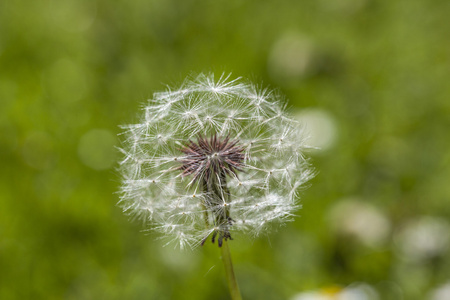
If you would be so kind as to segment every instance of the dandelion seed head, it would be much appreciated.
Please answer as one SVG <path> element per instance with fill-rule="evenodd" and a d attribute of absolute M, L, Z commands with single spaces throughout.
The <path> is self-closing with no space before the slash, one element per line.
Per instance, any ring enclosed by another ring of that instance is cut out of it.
<path fill-rule="evenodd" d="M 206 239 L 217 240 L 220 246 L 223 240 L 231 239 L 233 232 L 247 232 L 255 236 L 267 232 L 269 223 L 283 223 L 291 220 L 298 207 L 298 192 L 314 174 L 302 153 L 306 149 L 304 129 L 285 112 L 285 102 L 277 93 L 224 75 L 217 79 L 211 74 L 201 74 L 185 81 L 179 89 L 168 88 L 163 92 L 155 93 L 143 108 L 143 115 L 139 123 L 123 126 L 121 172 L 123 176 L 120 205 L 127 214 L 147 221 L 151 228 L 161 233 L 163 237 L 183 248 L 187 246 L 194 247 L 204 243 Z"/>

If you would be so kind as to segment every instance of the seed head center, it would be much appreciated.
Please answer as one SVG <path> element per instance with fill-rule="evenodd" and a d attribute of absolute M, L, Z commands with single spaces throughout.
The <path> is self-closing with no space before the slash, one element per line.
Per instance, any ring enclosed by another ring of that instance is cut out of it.
<path fill-rule="evenodd" d="M 219 137 L 215 134 L 209 138 L 199 135 L 196 142 L 189 140 L 188 144 L 180 150 L 186 155 L 178 160 L 182 165 L 176 169 L 184 171 L 182 173 L 182 177 L 193 175 L 194 179 L 193 182 L 196 182 L 200 180 L 207 180 L 213 176 L 217 175 L 224 176 L 237 176 L 236 172 L 242 170 L 244 166 L 244 148 L 239 144 L 239 140 L 232 140 L 229 136 L 225 137 Z"/>

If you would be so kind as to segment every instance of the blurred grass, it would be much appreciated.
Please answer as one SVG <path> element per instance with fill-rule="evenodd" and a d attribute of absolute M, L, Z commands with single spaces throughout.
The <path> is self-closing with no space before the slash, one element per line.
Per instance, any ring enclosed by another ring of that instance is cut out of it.
<path fill-rule="evenodd" d="M 384 299 L 422 299 L 450 279 L 448 235 L 438 237 L 445 242 L 441 247 L 409 259 L 403 248 L 414 250 L 416 237 L 404 237 L 403 230 L 410 222 L 429 217 L 448 227 L 450 188 L 449 116 L 450 2 L 420 0 L 258 1 L 1 1 L 0 6 L 0 299 L 229 299 L 217 249 L 211 245 L 192 251 L 183 252 L 162 246 L 154 234 L 144 235 L 141 224 L 129 221 L 116 206 L 119 176 L 115 170 L 118 125 L 134 121 L 141 103 L 168 84 L 175 85 L 192 72 L 230 72 L 278 88 L 286 95 L 293 110 L 325 112 L 333 121 L 336 141 L 323 150 L 310 153 L 318 174 L 302 198 L 303 207 L 297 220 L 265 238 L 251 240 L 241 235 L 231 244 L 237 275 L 245 299 L 286 299 L 302 291 L 361 282 L 371 284 Z M 329 215 L 337 204 L 349 198 L 375 209 L 389 227 L 382 239 L 369 246 L 331 221 Z M 425 232 L 425 244 L 434 245 L 433 232 Z"/>

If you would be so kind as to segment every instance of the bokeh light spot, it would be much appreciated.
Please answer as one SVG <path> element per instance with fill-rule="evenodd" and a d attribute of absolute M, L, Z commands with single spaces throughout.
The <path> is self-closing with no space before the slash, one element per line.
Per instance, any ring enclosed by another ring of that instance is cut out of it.
<path fill-rule="evenodd" d="M 81 99 L 85 96 L 87 91 L 86 72 L 81 65 L 73 61 L 66 59 L 60 59 L 53 64 L 44 74 L 44 85 L 47 93 L 51 98 L 56 100 L 59 102 L 69 102 L 67 103 L 75 102 Z"/>
<path fill-rule="evenodd" d="M 78 153 L 79 157 L 83 164 L 93 169 L 98 170 L 104 170 L 109 168 L 113 165 L 114 161 L 114 146 L 116 143 L 116 138 L 110 131 L 101 129 L 93 129 L 82 136 L 79 142 L 78 149 Z"/>
<path fill-rule="evenodd" d="M 22 157 L 24 162 L 29 166 L 36 169 L 41 170 L 47 169 L 52 163 L 55 159 L 53 141 L 49 134 L 42 132 L 36 131 L 30 133 L 25 139 L 23 143 L 22 150 Z"/>
<path fill-rule="evenodd" d="M 318 151 L 325 151 L 331 148 L 335 144 L 337 137 L 337 129 L 336 122 L 333 116 L 328 112 L 324 110 L 320 109 L 306 109 L 308 110 L 303 110 L 294 116 L 297 120 L 306 126 L 306 129 L 310 136 L 308 144 L 313 147 Z"/>
<path fill-rule="evenodd" d="M 95 2 L 84 3 L 80 1 L 55 1 L 52 5 L 52 9 L 49 13 L 48 18 L 50 22 L 56 25 L 59 25 L 60 28 L 68 32 L 82 32 L 90 28 L 94 22 L 97 14 L 97 8 Z"/>
<path fill-rule="evenodd" d="M 281 83 L 287 84 L 295 82 L 310 74 L 313 68 L 314 60 L 314 46 L 310 40 L 297 33 L 288 33 L 283 36 L 277 41 L 273 45 L 268 58 L 268 70 L 271 77 L 278 82 Z"/>

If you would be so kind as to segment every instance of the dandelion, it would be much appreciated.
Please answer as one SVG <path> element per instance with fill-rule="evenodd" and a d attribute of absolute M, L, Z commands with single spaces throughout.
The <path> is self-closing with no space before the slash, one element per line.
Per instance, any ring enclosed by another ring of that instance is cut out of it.
<path fill-rule="evenodd" d="M 121 169 L 123 176 L 120 205 L 129 214 L 149 222 L 151 227 L 182 248 L 202 245 L 209 239 L 223 248 L 227 247 L 227 241 L 233 239 L 234 233 L 243 232 L 256 236 L 267 232 L 273 222 L 280 224 L 291 220 L 298 207 L 298 192 L 312 176 L 311 168 L 302 153 L 305 148 L 305 137 L 302 127 L 285 113 L 285 102 L 280 95 L 267 89 L 263 89 L 239 79 L 231 80 L 229 76 L 221 76 L 217 81 L 212 74 L 201 75 L 187 80 L 177 89 L 168 88 L 165 92 L 155 93 L 152 99 L 143 107 L 144 115 L 138 123 L 124 126 Z"/>

